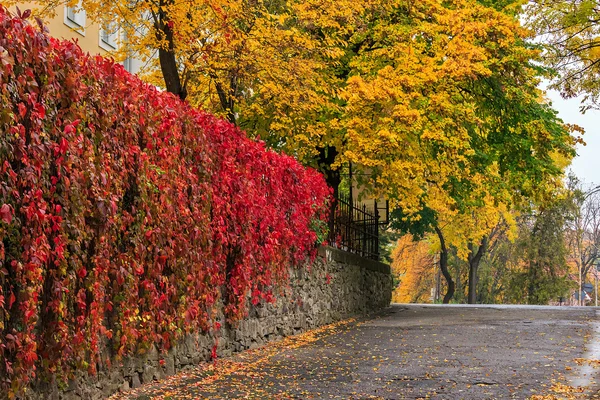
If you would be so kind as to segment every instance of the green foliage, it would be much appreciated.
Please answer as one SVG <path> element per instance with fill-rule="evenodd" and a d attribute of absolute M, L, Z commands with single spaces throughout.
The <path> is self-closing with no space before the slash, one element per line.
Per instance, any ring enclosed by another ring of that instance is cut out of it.
<path fill-rule="evenodd" d="M 380 261 L 384 263 L 391 264 L 392 262 L 392 253 L 395 246 L 398 240 L 402 234 L 392 229 L 386 228 L 380 228 L 379 233 L 379 251 Z"/>
<path fill-rule="evenodd" d="M 567 297 L 569 289 L 567 257 L 564 228 L 566 220 L 573 211 L 573 204 L 567 199 L 559 199 L 535 213 L 534 220 L 524 221 L 523 228 L 527 230 L 527 234 L 523 235 L 518 245 L 523 252 L 523 270 L 515 276 L 510 286 L 513 294 L 519 291 L 526 296 L 527 304 L 547 304 L 551 300 L 556 300 L 560 297 Z"/>
<path fill-rule="evenodd" d="M 479 293 L 483 302 L 493 303 L 546 304 L 552 301 L 556 301 L 561 297 L 568 297 L 570 291 L 574 289 L 574 282 L 570 280 L 568 275 L 567 252 L 565 233 L 566 222 L 573 216 L 574 206 L 571 196 L 557 198 L 543 207 L 538 207 L 530 214 L 518 218 L 518 235 L 515 241 L 511 241 L 505 234 L 499 237 L 493 245 L 488 257 L 484 259 L 481 265 L 481 278 L 479 284 Z"/>
<path fill-rule="evenodd" d="M 329 235 L 329 225 L 326 220 L 317 218 L 312 218 L 310 224 L 310 229 L 315 233 L 316 237 L 316 244 L 320 244 L 325 243 Z"/>
<path fill-rule="evenodd" d="M 411 234 L 416 239 L 423 239 L 425 235 L 434 231 L 434 228 L 438 221 L 436 212 L 430 208 L 422 204 L 422 207 L 415 213 L 406 214 L 401 208 L 394 209 L 390 214 L 391 221 L 390 226 L 394 229 L 398 231 L 400 235 L 407 234 Z"/>

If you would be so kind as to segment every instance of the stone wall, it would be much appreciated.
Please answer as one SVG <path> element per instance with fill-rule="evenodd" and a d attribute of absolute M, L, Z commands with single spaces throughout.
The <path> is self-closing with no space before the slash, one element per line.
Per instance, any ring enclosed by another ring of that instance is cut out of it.
<path fill-rule="evenodd" d="M 221 357 L 230 355 L 235 352 L 260 346 L 268 342 L 324 325 L 352 316 L 363 315 L 386 307 L 390 304 L 392 292 L 392 279 L 389 266 L 329 247 L 321 247 L 315 261 L 309 268 L 291 269 L 289 286 L 276 292 L 277 299 L 276 303 L 251 306 L 248 317 L 232 327 L 223 324 L 218 341 L 217 354 Z M 38 388 L 29 397 L 33 399 L 103 399 L 116 392 L 137 387 L 144 383 L 164 378 L 186 368 L 210 359 L 215 337 L 203 334 L 195 334 L 188 337 L 164 355 L 152 350 L 143 355 L 128 358 L 120 365 L 115 365 L 110 368 L 103 368 L 95 378 L 82 374 L 67 387 L 59 389 L 56 384 Z"/>

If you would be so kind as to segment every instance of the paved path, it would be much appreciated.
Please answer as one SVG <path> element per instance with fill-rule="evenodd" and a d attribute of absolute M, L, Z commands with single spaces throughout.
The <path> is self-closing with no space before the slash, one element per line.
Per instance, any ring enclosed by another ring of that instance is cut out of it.
<path fill-rule="evenodd" d="M 395 305 L 373 319 L 347 322 L 312 332 L 207 365 L 116 398 L 125 399 L 195 399 L 200 398 L 231 399 L 235 398 L 274 399 L 527 399 L 533 396 L 556 395 L 560 398 L 600 398 L 596 379 L 598 363 L 583 361 L 600 359 L 600 319 L 594 308 L 563 307 L 455 306 Z M 575 385 L 586 385 L 585 393 L 571 393 Z"/>

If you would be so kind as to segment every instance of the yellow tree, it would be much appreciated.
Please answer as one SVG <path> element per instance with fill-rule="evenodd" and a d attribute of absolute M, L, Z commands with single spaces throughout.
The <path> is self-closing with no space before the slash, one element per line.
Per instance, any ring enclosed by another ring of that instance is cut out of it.
<path fill-rule="evenodd" d="M 456 1 L 444 3 L 433 0 L 414 3 L 398 2 L 398 15 L 379 19 L 370 32 L 372 48 L 357 55 L 352 62 L 354 71 L 343 94 L 347 102 L 344 121 L 348 140 L 346 155 L 358 168 L 369 169 L 373 191 L 391 195 L 406 212 L 421 209 L 420 198 L 430 190 L 440 190 L 435 200 L 448 205 L 453 194 L 447 187 L 468 192 L 480 178 L 492 183 L 488 187 L 495 187 L 494 198 L 511 185 L 532 192 L 535 181 L 558 172 L 551 158 L 555 151 L 571 153 L 571 139 L 552 110 L 538 102 L 539 94 L 536 88 L 538 71 L 531 63 L 538 55 L 523 42 L 528 33 L 512 17 L 470 1 Z"/>
<path fill-rule="evenodd" d="M 529 33 L 521 27 L 516 17 L 472 1 L 460 0 L 441 2 L 432 0 L 415 3 L 398 2 L 383 19 L 379 13 L 367 34 L 371 46 L 352 59 L 354 71 L 343 94 L 346 101 L 344 122 L 348 140 L 345 154 L 357 168 L 369 172 L 369 185 L 375 194 L 389 196 L 397 208 L 396 219 L 400 225 L 412 224 L 437 233 L 441 245 L 440 266 L 450 288 L 444 301 L 451 299 L 454 284 L 447 270 L 447 247 L 459 243 L 444 237 L 449 235 L 463 241 L 461 246 L 472 249 L 470 258 L 476 265 L 479 249 L 499 219 L 483 217 L 484 213 L 496 215 L 515 206 L 523 205 L 559 183 L 562 167 L 555 160 L 573 157 L 574 141 L 554 111 L 541 102 L 537 86 L 541 70 L 534 63 L 539 54 L 525 43 Z M 477 226 L 463 223 L 470 218 L 491 221 Z M 459 235 L 446 225 L 472 229 Z"/>

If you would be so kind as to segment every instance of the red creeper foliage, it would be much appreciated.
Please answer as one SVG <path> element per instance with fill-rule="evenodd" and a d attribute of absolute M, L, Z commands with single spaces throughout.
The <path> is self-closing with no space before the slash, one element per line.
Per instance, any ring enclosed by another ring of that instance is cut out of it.
<path fill-rule="evenodd" d="M 271 286 L 286 279 L 289 265 L 297 265 L 314 252 L 316 236 L 310 221 L 325 218 L 329 190 L 318 172 L 302 167 L 294 158 L 265 149 L 264 144 L 250 140 L 240 130 L 140 81 L 111 60 L 85 55 L 75 43 L 52 39 L 20 18 L 13 18 L 0 8 L 0 241 L 0 392 L 15 396 L 34 379 L 44 379 L 54 374 L 68 380 L 76 369 L 85 368 L 93 373 L 111 357 L 121 357 L 154 344 L 165 350 L 186 332 L 216 329 L 215 306 L 221 298 L 230 322 L 244 317 L 248 302 L 273 301 Z"/>

